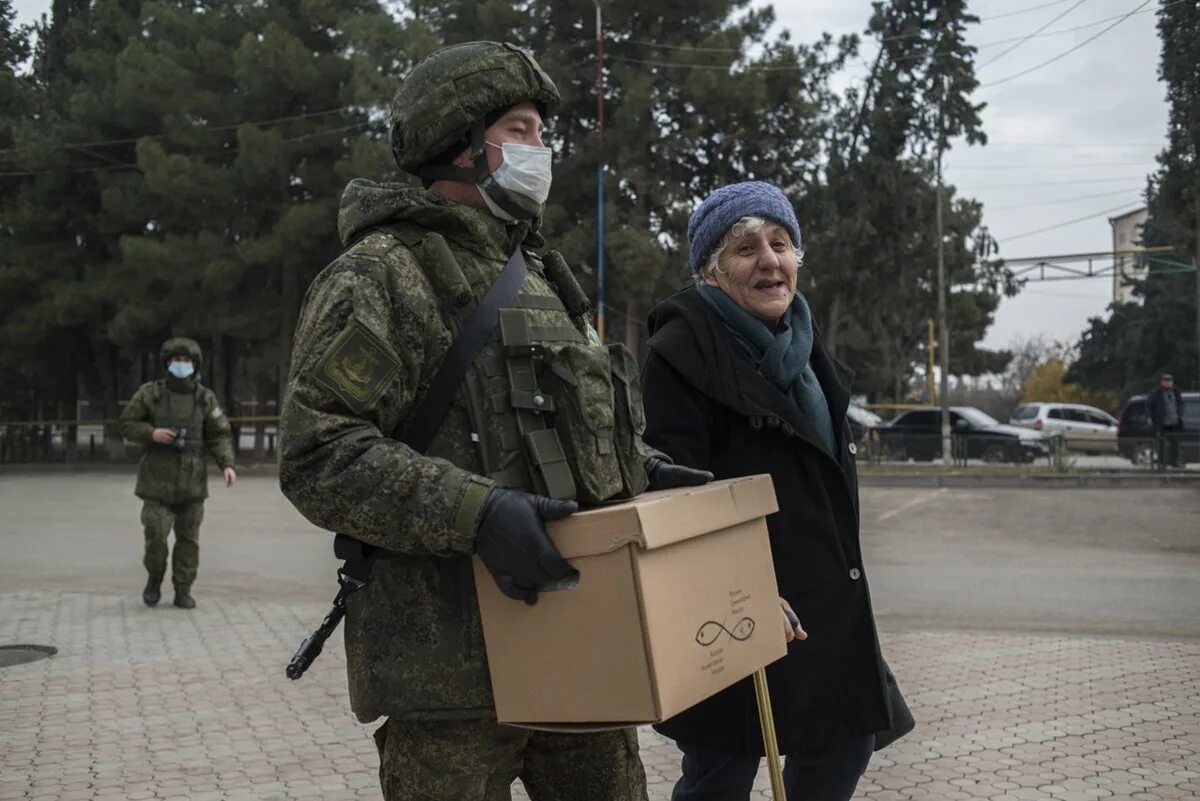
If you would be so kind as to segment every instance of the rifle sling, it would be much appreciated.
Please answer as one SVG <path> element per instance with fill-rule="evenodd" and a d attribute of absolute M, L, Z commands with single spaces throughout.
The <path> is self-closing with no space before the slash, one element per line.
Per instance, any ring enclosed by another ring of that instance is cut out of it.
<path fill-rule="evenodd" d="M 399 438 L 417 453 L 425 454 L 449 410 L 454 397 L 470 366 L 499 324 L 500 310 L 514 306 L 527 274 L 528 265 L 519 246 L 509 259 L 501 273 L 462 327 L 442 361 L 426 393 L 413 413 Z M 375 558 L 380 549 L 340 533 L 335 535 L 334 548 L 336 558 L 344 559 L 343 572 L 362 584 L 366 584 Z"/>

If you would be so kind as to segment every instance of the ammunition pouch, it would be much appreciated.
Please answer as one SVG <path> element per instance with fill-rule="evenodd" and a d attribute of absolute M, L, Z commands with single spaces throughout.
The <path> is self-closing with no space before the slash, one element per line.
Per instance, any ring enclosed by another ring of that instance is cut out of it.
<path fill-rule="evenodd" d="M 590 302 L 559 252 L 549 251 L 541 261 L 531 260 L 533 268 L 512 306 L 499 311 L 499 327 L 467 371 L 463 386 L 483 473 L 502 487 L 528 490 L 557 499 L 576 500 L 586 506 L 635 496 L 647 486 L 640 436 L 645 426 L 634 358 L 624 346 L 595 347 L 586 335 Z M 471 310 L 472 287 L 443 237 L 407 223 L 380 227 L 416 252 L 451 329 L 459 329 Z"/>
<path fill-rule="evenodd" d="M 613 406 L 615 418 L 615 443 L 622 474 L 624 489 L 623 498 L 630 498 L 645 491 L 649 482 L 645 470 L 645 461 L 649 455 L 640 441 L 646 427 L 646 423 L 639 377 L 640 373 L 635 357 L 625 345 L 617 343 L 607 346 L 612 369 L 614 396 Z"/>

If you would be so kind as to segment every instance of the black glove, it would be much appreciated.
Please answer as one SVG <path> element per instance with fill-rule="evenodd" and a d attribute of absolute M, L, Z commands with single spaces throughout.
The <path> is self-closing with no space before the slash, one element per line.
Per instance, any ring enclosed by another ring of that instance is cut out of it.
<path fill-rule="evenodd" d="M 548 536 L 544 521 L 563 518 L 577 511 L 579 506 L 573 501 L 561 501 L 542 496 L 493 487 L 486 497 L 476 535 L 475 550 L 505 596 L 531 604 L 536 604 L 538 592 L 570 589 L 578 585 L 579 574 L 557 551 Z"/>
<path fill-rule="evenodd" d="M 648 490 L 663 490 L 689 486 L 698 486 L 711 482 L 714 476 L 711 472 L 672 464 L 658 457 L 648 457 L 645 463 L 645 471 L 649 481 Z"/>

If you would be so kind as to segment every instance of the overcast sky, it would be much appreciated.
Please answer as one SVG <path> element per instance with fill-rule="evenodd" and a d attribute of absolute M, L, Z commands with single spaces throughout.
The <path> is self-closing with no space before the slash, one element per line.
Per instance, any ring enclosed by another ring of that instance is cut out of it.
<path fill-rule="evenodd" d="M 973 98 L 987 103 L 982 122 L 990 143 L 983 147 L 956 146 L 946 160 L 946 177 L 964 195 L 984 202 L 984 221 L 1008 258 L 1111 250 L 1109 217 L 1140 206 L 1146 175 L 1155 168 L 1154 156 L 1165 142 L 1167 112 L 1164 88 L 1156 76 L 1160 47 L 1155 25 L 1154 1 L 1080 49 L 1047 66 L 993 87 L 987 86 L 1061 54 L 1116 23 L 1116 19 L 1076 31 L 1035 37 L 1002 55 L 1015 42 L 992 44 L 1025 36 L 1048 24 L 1045 35 L 1126 14 L 1138 7 L 1142 0 L 1085 0 L 1073 8 L 1078 0 L 975 0 L 969 7 L 982 21 L 970 29 L 967 40 L 978 48 L 976 73 L 982 85 Z M 1017 298 L 1004 300 L 984 345 L 1002 348 L 1015 338 L 1039 335 L 1074 343 L 1090 316 L 1101 315 L 1112 296 L 1110 278 L 1030 284 Z M 823 31 L 839 34 L 861 31 L 871 12 L 870 0 L 787 0 L 775 3 L 780 25 L 804 41 Z M 1099 215 L 1037 234 L 1027 233 L 1091 215 Z M 809 254 L 808 263 L 819 270 L 819 254 Z M 869 69 L 860 63 L 851 73 L 863 76 Z"/>
<path fill-rule="evenodd" d="M 1156 153 L 1164 143 L 1167 110 L 1157 70 L 1160 47 L 1155 28 L 1154 0 L 1098 38 L 1052 64 L 992 87 L 986 85 L 1033 67 L 1084 42 L 1118 20 L 1089 24 L 1127 14 L 1142 4 L 1138 0 L 977 0 L 969 6 L 982 20 L 969 31 L 968 40 L 979 48 L 977 74 L 983 85 L 974 98 L 987 104 L 982 120 L 990 141 L 986 147 L 955 146 L 946 159 L 946 178 L 964 195 L 983 201 L 986 223 L 1007 258 L 1111 250 L 1109 217 L 1137 207 Z M 1111 278 L 1031 284 L 1016 298 L 1004 301 L 984 345 L 1001 348 L 1017 338 L 1040 335 L 1074 343 L 1090 316 L 1102 314 L 1111 297 Z M 797 40 L 812 40 L 824 31 L 836 34 L 861 32 L 871 12 L 871 0 L 782 0 L 774 3 L 781 27 L 789 29 Z M 16 0 L 20 20 L 27 23 L 49 8 L 49 0 Z M 1005 53 L 1015 42 L 995 43 L 1031 34 L 1045 26 L 1044 33 Z M 847 80 L 862 76 L 869 68 L 859 63 L 848 71 Z M 1083 220 L 1040 233 L 1028 233 L 1088 216 Z M 819 270 L 820 254 L 809 253 L 808 264 Z"/>

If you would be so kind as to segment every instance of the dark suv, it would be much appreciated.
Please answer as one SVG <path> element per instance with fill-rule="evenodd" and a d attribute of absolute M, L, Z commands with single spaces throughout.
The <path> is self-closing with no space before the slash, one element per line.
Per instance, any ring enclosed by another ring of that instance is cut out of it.
<path fill-rule="evenodd" d="M 950 413 L 952 430 L 955 438 L 965 449 L 965 458 L 996 462 L 1028 463 L 1049 454 L 1049 448 L 1039 433 L 1032 430 L 1003 424 L 975 407 L 951 407 Z M 941 456 L 940 409 L 929 407 L 907 411 L 900 415 L 889 425 L 879 429 L 881 449 L 884 459 L 930 461 Z"/>
<path fill-rule="evenodd" d="M 1121 454 L 1136 465 L 1150 466 L 1155 446 L 1155 436 L 1145 395 L 1138 395 L 1130 398 L 1120 415 L 1118 434 L 1118 447 Z M 1184 463 L 1200 462 L 1200 392 L 1181 392 L 1183 432 L 1175 432 L 1181 436 L 1181 456 Z"/>

